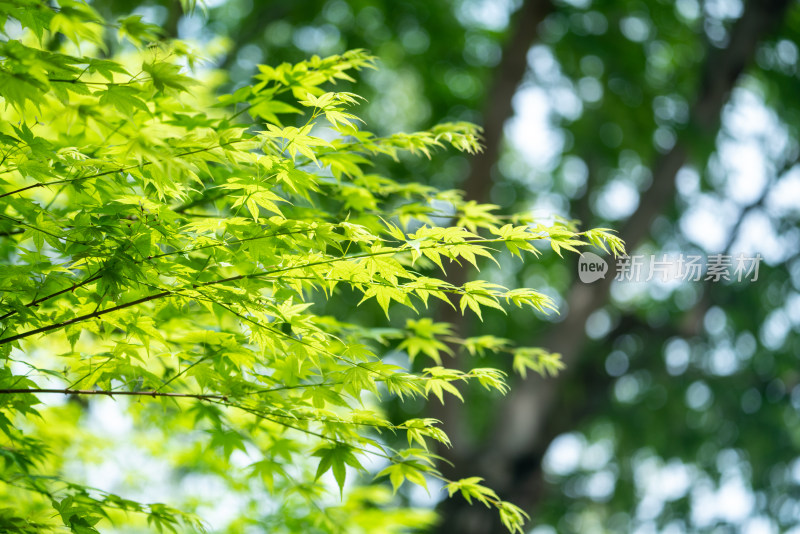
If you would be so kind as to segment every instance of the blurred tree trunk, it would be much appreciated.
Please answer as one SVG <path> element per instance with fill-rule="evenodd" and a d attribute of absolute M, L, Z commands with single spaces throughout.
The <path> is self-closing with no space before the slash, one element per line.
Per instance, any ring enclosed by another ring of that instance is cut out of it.
<path fill-rule="evenodd" d="M 554 9 L 550 0 L 526 0 L 516 14 L 507 44 L 506 43 L 502 59 L 496 69 L 492 86 L 482 114 L 483 132 L 485 151 L 472 159 L 469 175 L 462 186 L 468 198 L 481 201 L 488 201 L 493 183 L 492 169 L 499 159 L 505 123 L 513 114 L 512 99 L 527 70 L 527 55 L 530 48 L 538 39 L 538 26 Z"/>
<path fill-rule="evenodd" d="M 595 407 L 603 404 L 610 381 L 596 365 L 580 365 L 579 359 L 585 344 L 585 323 L 590 314 L 607 304 L 612 276 L 590 285 L 574 283 L 567 299 L 568 314 L 563 321 L 554 326 L 543 346 L 561 354 L 569 370 L 556 379 L 531 377 L 515 384 L 510 395 L 499 405 L 490 437 L 481 447 L 470 450 L 440 451 L 443 455 L 461 467 L 463 471 L 447 473 L 452 477 L 481 476 L 503 497 L 530 511 L 535 509 L 544 489 L 541 460 L 549 444 L 555 436 L 572 428 Z M 721 111 L 740 75 L 752 59 L 760 40 L 780 22 L 790 0 L 750 0 L 731 32 L 728 44 L 723 50 L 708 48 L 700 84 L 691 112 L 691 126 L 679 134 L 676 145 L 652 165 L 653 182 L 649 189 L 641 194 L 639 206 L 622 228 L 621 236 L 630 252 L 647 237 L 653 222 L 674 200 L 676 172 L 686 163 L 691 147 L 690 140 L 713 140 L 718 130 Z M 510 98 L 526 70 L 516 62 L 526 57 L 527 51 L 535 36 L 535 23 L 528 40 L 515 41 L 527 14 L 548 12 L 540 3 L 530 1 L 523 5 L 511 45 L 505 52 L 515 58 L 505 58 L 499 67 L 496 86 L 513 88 L 511 93 L 490 92 L 492 100 L 507 99 L 505 103 L 491 101 L 486 109 L 489 114 L 485 119 L 487 148 L 484 154 L 474 160 L 472 171 L 464 188 L 474 200 L 487 201 L 491 186 L 490 171 L 498 156 L 504 122 L 511 114 Z M 455 498 L 444 501 L 441 509 L 444 518 L 438 530 L 443 533 L 477 534 L 506 532 L 493 511 Z M 578 384 L 579 398 L 562 398 L 559 394 L 567 380 Z M 461 319 L 453 316 L 447 319 L 455 323 Z"/>
<path fill-rule="evenodd" d="M 171 38 L 178 38 L 178 25 L 183 13 L 182 8 L 179 1 L 177 0 L 168 4 L 168 15 L 163 27 L 166 37 Z"/>
<path fill-rule="evenodd" d="M 527 69 L 527 52 L 538 39 L 538 25 L 554 10 L 550 0 L 526 0 L 513 17 L 508 40 L 505 45 L 501 61 L 496 68 L 489 96 L 482 112 L 483 144 L 485 149 L 470 161 L 470 171 L 461 187 L 466 193 L 467 198 L 488 203 L 493 182 L 492 169 L 499 159 L 505 122 L 513 115 L 512 99 Z M 475 444 L 470 442 L 470 437 L 465 428 L 469 423 L 464 416 L 461 405 L 451 402 L 445 405 L 431 404 L 431 416 L 443 421 L 443 427 L 453 443 L 453 448 L 438 451 L 456 465 L 474 455 Z M 438 320 L 452 324 L 458 334 L 465 336 L 468 331 L 465 318 L 454 308 L 442 307 Z M 462 285 L 472 273 L 467 266 L 453 264 L 448 271 L 447 281 L 455 285 Z M 457 475 L 446 465 L 442 465 L 443 472 L 447 475 Z M 462 360 L 453 365 L 462 369 L 467 366 Z M 459 353 L 458 347 L 453 347 L 455 355 Z"/>

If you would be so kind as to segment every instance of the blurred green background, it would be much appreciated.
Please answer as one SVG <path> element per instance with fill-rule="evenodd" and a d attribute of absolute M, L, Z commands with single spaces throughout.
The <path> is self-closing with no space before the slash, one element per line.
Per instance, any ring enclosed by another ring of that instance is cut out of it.
<path fill-rule="evenodd" d="M 422 414 L 443 419 L 454 446 L 439 452 L 457 468 L 442 467 L 448 477 L 481 476 L 501 495 L 530 511 L 535 534 L 605 532 L 800 532 L 800 232 L 797 225 L 800 214 L 800 90 L 798 60 L 800 5 L 786 0 L 325 0 L 210 0 L 192 15 L 184 17 L 178 2 L 95 0 L 92 4 L 110 19 L 133 12 L 162 25 L 168 35 L 206 44 L 224 38 L 227 49 L 206 66 L 227 71 L 230 88 L 245 83 L 260 64 L 274 64 L 365 47 L 378 57 L 379 70 L 363 73 L 355 90 L 369 100 L 359 111 L 372 131 L 382 133 L 423 128 L 444 120 L 468 120 L 484 125 L 486 150 L 475 158 L 439 153 L 431 160 L 402 160 L 390 170 L 396 177 L 465 189 L 472 200 L 497 204 L 503 212 L 530 212 L 544 219 L 559 216 L 581 220 L 581 226 L 617 228 L 631 255 L 761 256 L 757 281 L 613 282 L 614 260 L 609 277 L 587 285 L 578 280 L 577 258 L 564 262 L 548 253 L 538 261 L 487 266 L 480 273 L 450 272 L 454 280 L 474 275 L 509 285 L 530 285 L 558 297 L 561 315 L 545 317 L 527 313 L 487 314 L 483 325 L 439 312 L 439 320 L 453 321 L 462 334 L 488 333 L 561 352 L 569 369 L 557 378 L 517 380 L 508 398 L 489 397 L 480 390 L 465 391 L 466 402 L 442 407 L 410 403 L 390 407 L 397 417 Z M 455 498 L 440 503 L 443 533 L 503 533 L 493 512 Z M 436 506 L 442 494 L 403 494 L 410 503 Z M 457 365 L 506 365 L 477 357 Z"/>

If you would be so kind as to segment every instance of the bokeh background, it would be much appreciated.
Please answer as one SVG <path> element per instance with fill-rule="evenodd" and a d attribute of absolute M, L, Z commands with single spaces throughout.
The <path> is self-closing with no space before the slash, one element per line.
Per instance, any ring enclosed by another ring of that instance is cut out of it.
<path fill-rule="evenodd" d="M 465 190 L 474 201 L 496 204 L 502 213 L 529 212 L 545 220 L 558 216 L 580 220 L 582 227 L 617 228 L 632 255 L 761 255 L 758 280 L 630 283 L 607 277 L 589 285 L 577 280 L 577 257 L 562 260 L 550 252 L 538 260 L 448 273 L 455 281 L 477 276 L 510 285 L 534 286 L 557 298 L 561 313 L 550 317 L 531 313 L 487 314 L 483 324 L 438 311 L 438 320 L 454 322 L 462 334 L 492 333 L 525 344 L 561 352 L 568 369 L 557 378 L 517 380 L 505 399 L 469 389 L 464 404 L 389 406 L 396 417 L 422 415 L 441 418 L 455 446 L 438 452 L 456 466 L 442 468 L 451 477 L 481 476 L 502 496 L 532 513 L 532 533 L 800 532 L 800 165 L 800 89 L 798 55 L 800 4 L 787 0 L 211 0 L 191 15 L 184 15 L 177 1 L 94 0 L 93 5 L 111 19 L 133 12 L 163 26 L 167 35 L 209 45 L 210 57 L 205 67 L 227 72 L 229 89 L 245 83 L 261 64 L 274 64 L 365 47 L 378 57 L 378 70 L 364 72 L 353 90 L 369 99 L 358 112 L 376 133 L 421 129 L 445 120 L 469 120 L 484 126 L 485 152 L 472 158 L 446 153 L 388 164 L 394 176 Z M 402 493 L 411 504 L 440 507 L 440 533 L 503 533 L 495 513 L 434 491 Z M 502 361 L 469 357 L 452 365 L 511 367 Z M 338 309 L 331 312 L 371 320 L 364 311 Z"/>

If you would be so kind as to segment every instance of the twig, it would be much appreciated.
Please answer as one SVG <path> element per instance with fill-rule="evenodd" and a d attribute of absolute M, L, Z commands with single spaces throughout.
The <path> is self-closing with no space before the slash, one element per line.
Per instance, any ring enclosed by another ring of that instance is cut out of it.
<path fill-rule="evenodd" d="M 161 392 L 153 390 L 149 391 L 122 391 L 100 390 L 83 390 L 66 388 L 62 389 L 52 388 L 54 389 L 39 389 L 20 388 L 16 389 L 0 389 L 0 395 L 9 394 L 42 394 L 51 393 L 69 395 L 102 395 L 111 397 L 119 395 L 124 396 L 165 397 L 190 398 L 205 400 L 227 401 L 228 397 L 224 395 Z"/>

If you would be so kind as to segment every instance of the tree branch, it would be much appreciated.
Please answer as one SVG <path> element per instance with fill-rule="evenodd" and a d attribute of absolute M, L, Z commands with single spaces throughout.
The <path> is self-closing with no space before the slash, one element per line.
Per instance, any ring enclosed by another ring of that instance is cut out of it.
<path fill-rule="evenodd" d="M 20 193 L 31 189 L 55 185 L 71 183 L 97 178 L 121 172 L 126 172 L 134 169 L 152 165 L 154 161 L 149 161 L 139 164 L 135 164 L 105 171 L 86 176 L 63 179 L 46 182 L 40 182 L 0 194 L 0 198 L 2 198 Z M 248 139 L 242 139 L 207 147 L 188 151 L 175 155 L 176 158 L 182 157 L 204 152 L 237 143 Z"/>
<path fill-rule="evenodd" d="M 161 392 L 153 390 L 149 391 L 123 391 L 101 390 L 83 390 L 66 388 L 62 389 L 52 388 L 20 388 L 18 389 L 0 389 L 0 395 L 17 394 L 53 394 L 76 395 L 100 395 L 112 397 L 115 396 L 132 396 L 153 397 L 192 398 L 202 400 L 216 400 L 227 401 L 228 397 L 223 395 Z"/>
<path fill-rule="evenodd" d="M 83 315 L 69 320 L 51 324 L 35 329 L 23 332 L 19 334 L 6 338 L 0 339 L 0 345 L 9 343 L 35 335 L 66 327 L 72 324 L 99 317 L 112 312 L 117 311 L 143 303 L 174 294 L 176 293 L 172 291 L 166 291 L 147 296 L 142 298 L 88 314 Z"/>
<path fill-rule="evenodd" d="M 70 319 L 23 332 L 9 337 L 0 339 L 0 345 L 9 343 L 35 335 L 66 327 L 72 324 L 96 318 L 106 314 L 176 294 L 183 290 L 194 289 L 222 284 L 229 282 L 259 278 L 300 269 L 330 264 L 342 261 L 389 255 L 441 248 L 454 247 L 468 245 L 480 245 L 505 242 L 509 240 L 501 237 L 492 239 L 474 239 L 451 243 L 438 243 L 426 246 L 384 250 L 376 252 L 365 252 L 348 256 L 334 257 L 307 263 L 254 273 L 237 275 L 194 284 L 185 288 L 179 288 L 163 291 L 125 303 Z M 545 236 L 530 235 L 529 240 L 545 239 Z M 56 292 L 60 294 L 73 289 L 73 287 Z M 81 285 L 89 283 L 92 279 L 86 279 Z M 56 294 L 41 298 L 48 299 Z"/>

